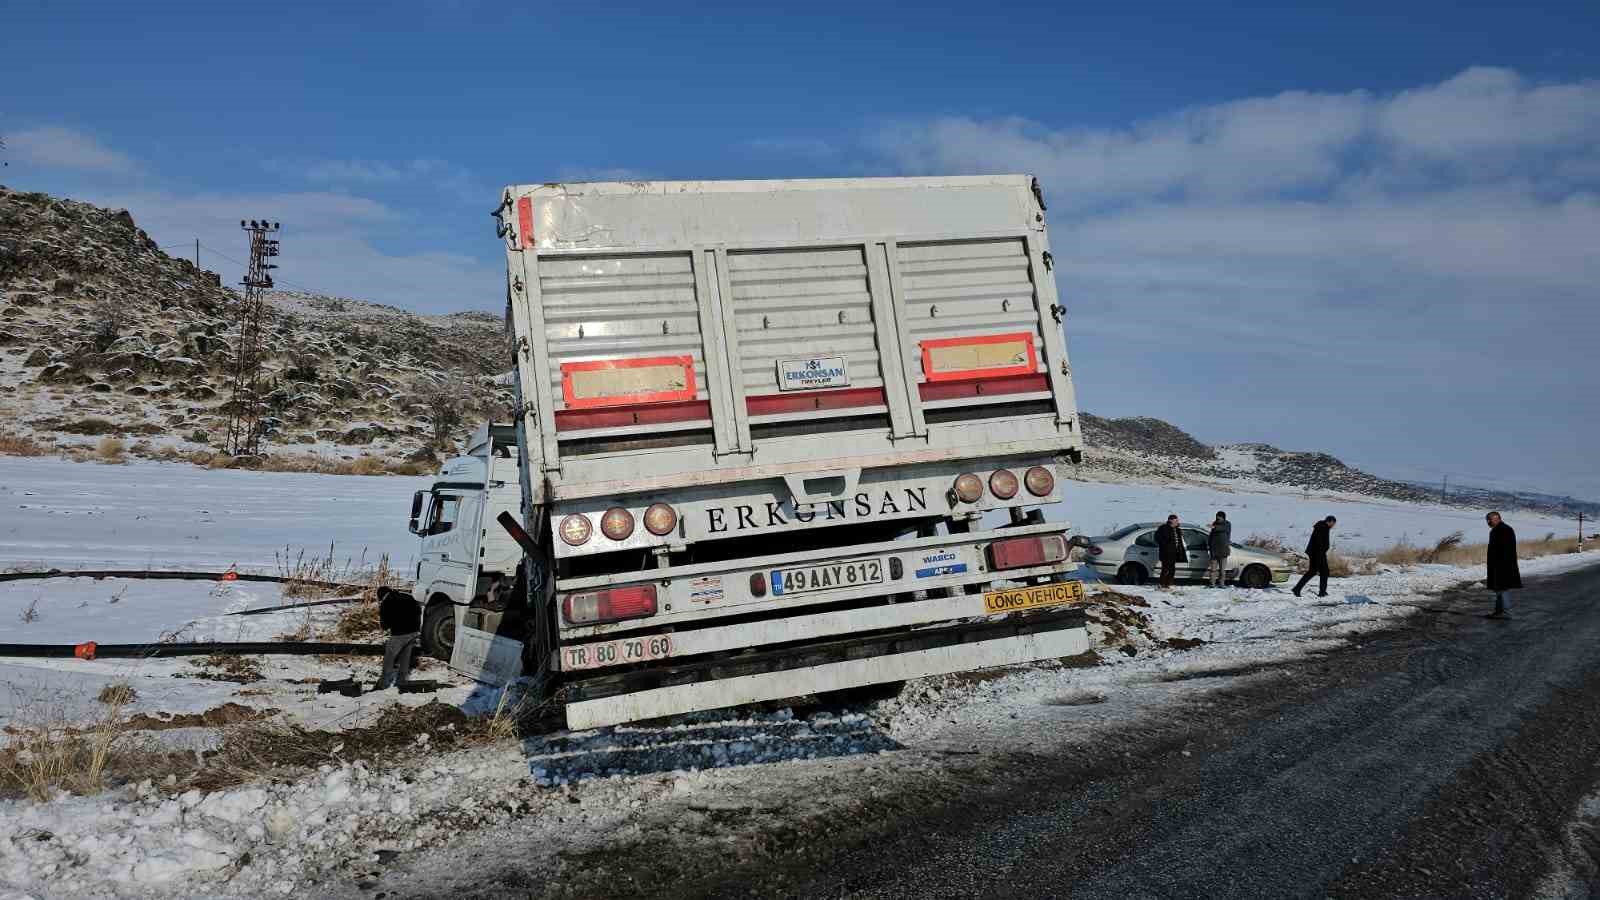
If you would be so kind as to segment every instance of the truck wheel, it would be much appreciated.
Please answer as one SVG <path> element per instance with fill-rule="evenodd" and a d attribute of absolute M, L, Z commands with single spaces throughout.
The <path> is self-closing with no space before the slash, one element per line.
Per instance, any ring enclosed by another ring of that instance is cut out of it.
<path fill-rule="evenodd" d="M 1136 586 L 1144 585 L 1148 575 L 1140 564 L 1129 562 L 1120 567 L 1117 573 L 1117 583 L 1125 585 Z"/>
<path fill-rule="evenodd" d="M 439 603 L 429 607 L 424 618 L 421 640 L 424 650 L 434 657 L 448 662 L 451 656 L 455 639 L 455 620 L 453 604 L 447 603 Z"/>
<path fill-rule="evenodd" d="M 1271 576 L 1269 570 L 1259 565 L 1253 565 L 1246 568 L 1242 574 L 1240 580 L 1243 586 L 1250 589 L 1264 589 L 1271 583 Z"/>

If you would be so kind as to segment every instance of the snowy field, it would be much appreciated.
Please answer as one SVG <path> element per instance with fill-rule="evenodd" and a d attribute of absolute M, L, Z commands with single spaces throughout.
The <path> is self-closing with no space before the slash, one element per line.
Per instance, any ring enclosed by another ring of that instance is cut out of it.
<path fill-rule="evenodd" d="M 418 541 L 405 528 L 411 493 L 429 483 L 427 478 L 338 476 L 203 469 L 187 465 L 140 462 L 118 465 L 67 462 L 61 459 L 0 457 L 0 568 L 45 568 L 224 569 L 230 565 L 272 572 L 283 553 L 327 556 L 331 542 L 336 560 L 370 564 L 388 553 L 392 568 L 404 573 L 416 562 Z M 1297 550 L 1315 520 L 1332 513 L 1339 518 L 1335 549 L 1380 549 L 1404 538 L 1420 544 L 1461 529 L 1470 543 L 1485 540 L 1482 512 L 1441 506 L 1422 506 L 1340 495 L 1288 493 L 1262 485 L 1210 486 L 1064 481 L 1065 502 L 1047 511 L 1051 519 L 1067 519 L 1079 533 L 1100 534 L 1119 524 L 1162 520 L 1174 510 L 1190 523 L 1208 523 L 1218 509 L 1228 512 L 1237 540 L 1256 534 L 1279 536 Z M 1574 534 L 1575 522 L 1506 510 L 1507 518 L 1523 538 Z"/>
<path fill-rule="evenodd" d="M 1236 542 L 1255 534 L 1280 537 L 1291 550 L 1303 547 L 1314 522 L 1330 514 L 1339 520 L 1333 536 L 1335 552 L 1377 551 L 1403 540 L 1427 545 L 1455 531 L 1462 531 L 1468 544 L 1488 541 L 1483 511 L 1438 505 L 1417 505 L 1351 495 L 1289 492 L 1283 488 L 1249 483 L 1211 487 L 1071 480 L 1061 483 L 1065 501 L 1047 514 L 1049 518 L 1069 520 L 1076 531 L 1092 535 L 1106 534 L 1119 525 L 1162 521 L 1173 512 L 1190 524 L 1207 525 L 1219 510 L 1227 512 Z M 1504 516 L 1523 539 L 1539 538 L 1552 531 L 1563 537 L 1576 535 L 1576 521 L 1505 509 Z"/>
<path fill-rule="evenodd" d="M 1091 628 L 1100 662 L 1083 667 L 1023 666 L 986 681 L 958 675 L 915 681 L 900 698 L 860 712 L 799 711 L 712 713 L 682 717 L 671 724 L 561 733 L 482 750 L 447 753 L 394 769 L 341 755 L 300 781 L 171 795 L 148 783 L 130 784 L 95 798 L 64 797 L 50 803 L 0 802 L 0 885 L 32 897 L 245 897 L 314 891 L 321 896 L 371 896 L 372 887 L 358 874 L 400 855 L 421 869 L 448 864 L 451 842 L 500 843 L 508 829 L 541 838 L 518 846 L 546 847 L 551 858 L 607 838 L 672 827 L 689 810 L 757 806 L 793 814 L 920 774 L 937 776 L 953 755 L 1010 749 L 1092 748 L 1096 735 L 1145 716 L 1170 715 L 1252 666 L 1252 678 L 1280 677 L 1270 666 L 1356 642 L 1431 601 L 1424 594 L 1482 577 L 1482 569 L 1424 566 L 1334 581 L 1327 600 L 1298 600 L 1282 590 L 1118 588 L 1128 599 L 1091 608 Z M 1533 577 L 1600 563 L 1600 552 L 1525 561 L 1523 571 Z M 390 700 L 378 695 L 357 701 L 308 699 L 330 722 Z M 82 678 L 126 677 L 125 662 L 78 664 Z M 38 675 L 65 670 L 64 661 L 39 666 Z M 1206 642 L 1178 650 L 1172 638 Z"/>
<path fill-rule="evenodd" d="M 16 897 L 365 896 L 354 875 L 397 853 L 426 855 L 448 841 L 498 840 L 504 827 L 541 836 L 552 854 L 621 833 L 672 826 L 684 803 L 813 807 L 909 773 L 940 773 L 953 753 L 1087 744 L 1110 727 L 1171 711 L 1250 667 L 1270 666 L 1354 643 L 1430 602 L 1427 594 L 1482 577 L 1482 569 L 1422 566 L 1333 581 L 1329 599 L 1295 598 L 1284 589 L 1118 588 L 1088 609 L 1096 660 L 1017 667 L 995 678 L 952 676 L 914 681 L 900 697 L 869 708 L 718 712 L 681 717 L 668 724 L 556 734 L 387 767 L 338 751 L 307 777 L 221 791 L 172 794 L 149 782 L 120 785 L 100 797 L 62 797 L 45 804 L 0 800 L 0 900 Z M 116 466 L 0 457 L 0 567 L 224 568 L 233 564 L 273 571 L 276 554 L 301 552 L 373 561 L 385 552 L 402 571 L 414 561 L 415 539 L 404 530 L 409 496 L 425 479 L 251 473 L 146 463 Z M 90 719 L 102 708 L 95 696 L 108 684 L 128 684 L 137 694 L 126 712 L 160 718 L 236 706 L 273 721 L 337 730 L 372 721 L 393 703 L 485 707 L 495 700 L 434 665 L 424 676 L 447 681 L 439 695 L 318 695 L 316 680 L 347 675 L 375 678 L 378 659 L 267 656 L 239 680 L 214 661 L 192 658 L 131 660 L 0 659 L 0 728 Z M 281 602 L 276 586 L 264 584 L 53 578 L 0 584 L 0 631 L 11 641 L 262 640 L 331 621 L 333 607 L 236 617 L 231 613 Z M 1404 538 L 1421 544 L 1458 529 L 1480 541 L 1481 512 L 1354 498 L 1217 487 L 1068 481 L 1059 515 L 1089 534 L 1176 511 L 1197 524 L 1225 509 L 1239 537 L 1274 534 L 1297 548 L 1313 519 L 1337 514 L 1336 549 L 1378 548 Z M 152 729 L 163 746 L 202 750 L 217 744 L 218 727 Z M 1570 531 L 1571 523 L 1506 511 L 1524 538 Z M 1529 576 L 1600 563 L 1600 553 L 1525 561 Z"/>
<path fill-rule="evenodd" d="M 278 555 L 328 556 L 330 543 L 336 560 L 373 563 L 387 553 L 393 567 L 403 571 L 415 563 L 417 541 L 406 529 L 411 493 L 429 483 L 427 478 L 342 476 L 205 469 L 189 465 L 138 461 L 117 465 L 0 456 L 0 568 L 226 569 L 230 565 L 272 572 Z"/>

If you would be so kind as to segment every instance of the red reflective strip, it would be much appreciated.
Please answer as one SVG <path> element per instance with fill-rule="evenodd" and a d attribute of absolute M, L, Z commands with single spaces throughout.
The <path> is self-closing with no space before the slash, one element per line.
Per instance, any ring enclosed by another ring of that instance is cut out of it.
<path fill-rule="evenodd" d="M 584 361 L 562 363 L 564 404 L 569 408 L 583 408 L 621 406 L 643 403 L 654 403 L 693 400 L 696 394 L 696 388 L 693 357 L 688 355 Z M 680 366 L 684 370 L 685 388 L 677 390 L 602 397 L 580 398 L 575 397 L 570 376 L 571 372 L 654 367 L 669 365 Z"/>
<path fill-rule="evenodd" d="M 932 382 L 986 378 L 1034 373 L 1038 367 L 1036 352 L 1033 342 L 1033 334 L 1028 332 L 925 340 L 921 342 L 923 370 L 926 379 Z M 933 371 L 930 349 L 944 347 L 1006 343 L 1020 341 L 1025 345 L 1028 359 L 1024 365 L 1002 366 L 938 373 Z"/>
<path fill-rule="evenodd" d="M 554 411 L 557 431 L 570 431 L 587 429 L 662 424 L 710 419 L 710 403 L 705 400 L 671 403 L 647 404 L 632 408 L 615 408 L 564 410 Z"/>
<path fill-rule="evenodd" d="M 837 409 L 887 404 L 883 388 L 856 388 L 792 393 L 748 397 L 746 401 L 749 414 L 758 415 Z"/>
<path fill-rule="evenodd" d="M 1041 374 L 1025 375 L 963 381 L 945 381 L 929 382 L 919 385 L 919 394 L 923 401 L 945 400 L 981 396 L 1042 392 L 1050 391 L 1048 376 Z"/>
<path fill-rule="evenodd" d="M 525 196 L 518 199 L 517 204 L 518 217 L 520 229 L 520 243 L 523 248 L 530 248 L 534 246 L 533 220 L 531 198 Z"/>

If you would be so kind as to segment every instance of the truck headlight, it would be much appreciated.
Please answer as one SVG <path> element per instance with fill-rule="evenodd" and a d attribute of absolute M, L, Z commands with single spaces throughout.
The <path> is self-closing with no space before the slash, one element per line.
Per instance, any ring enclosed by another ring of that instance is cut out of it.
<path fill-rule="evenodd" d="M 631 535 L 635 525 L 634 518 L 628 510 L 620 507 L 615 507 L 607 510 L 601 519 L 600 528 L 603 534 L 608 538 L 614 541 L 623 541 Z"/>
<path fill-rule="evenodd" d="M 664 536 L 670 534 L 677 526 L 678 516 L 674 509 L 666 503 L 655 503 L 648 507 L 643 516 L 645 528 L 652 534 L 658 536 Z"/>
<path fill-rule="evenodd" d="M 975 503 L 982 498 L 983 482 L 976 474 L 966 473 L 961 475 L 956 479 L 952 488 L 952 492 L 957 500 L 964 503 Z"/>
<path fill-rule="evenodd" d="M 592 525 L 587 517 L 581 514 L 571 514 L 561 520 L 558 531 L 562 540 L 571 546 L 580 546 L 588 541 L 592 534 Z"/>

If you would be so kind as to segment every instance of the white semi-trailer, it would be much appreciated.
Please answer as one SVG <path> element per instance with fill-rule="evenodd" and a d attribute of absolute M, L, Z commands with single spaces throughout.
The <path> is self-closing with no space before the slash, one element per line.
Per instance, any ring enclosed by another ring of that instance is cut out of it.
<path fill-rule="evenodd" d="M 1081 440 L 1040 191 L 1028 176 L 767 181 L 573 183 L 508 186 L 497 214 L 507 253 L 508 303 L 517 403 L 511 427 L 488 427 L 413 506 L 428 571 L 416 598 L 428 608 L 430 646 L 487 681 L 525 676 L 564 703 L 569 725 L 580 728 L 814 693 L 899 684 L 909 678 L 1073 655 L 1088 649 L 1066 523 L 1046 520 L 1040 507 L 1061 502 L 1058 466 L 1079 456 Z M 493 520 L 515 501 L 513 528 L 519 549 Z"/>

